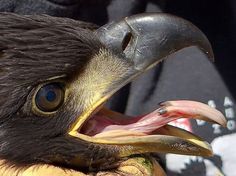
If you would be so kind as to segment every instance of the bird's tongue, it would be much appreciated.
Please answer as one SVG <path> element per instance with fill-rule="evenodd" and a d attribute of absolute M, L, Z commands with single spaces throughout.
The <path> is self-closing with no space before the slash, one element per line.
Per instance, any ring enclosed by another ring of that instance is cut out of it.
<path fill-rule="evenodd" d="M 222 113 L 217 110 L 206 105 L 202 103 L 193 101 L 186 101 L 182 100 L 180 101 L 169 101 L 161 104 L 161 107 L 154 111 L 146 115 L 137 117 L 129 117 L 125 115 L 117 113 L 107 109 L 103 109 L 93 116 L 86 124 L 82 129 L 82 133 L 91 136 L 102 138 L 116 138 L 126 136 L 134 136 L 151 134 L 158 129 L 163 126 L 170 122 L 180 118 L 191 118 L 198 119 L 206 121 L 215 122 L 224 126 L 226 125 L 226 121 Z"/>

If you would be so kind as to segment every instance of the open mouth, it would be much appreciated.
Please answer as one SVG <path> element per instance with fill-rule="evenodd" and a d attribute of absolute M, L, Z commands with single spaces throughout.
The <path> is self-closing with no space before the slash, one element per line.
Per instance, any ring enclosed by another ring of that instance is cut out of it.
<path fill-rule="evenodd" d="M 100 148 L 107 149 L 107 153 L 110 153 L 109 157 L 119 158 L 128 157 L 135 154 L 156 153 L 171 153 L 187 155 L 207 156 L 211 156 L 213 152 L 210 145 L 205 141 L 197 136 L 185 130 L 167 124 L 181 118 L 197 119 L 215 123 L 226 126 L 226 120 L 222 113 L 217 110 L 199 102 L 186 100 L 168 101 L 160 104 L 160 107 L 148 114 L 132 117 L 107 109 L 103 105 L 113 94 L 135 78 L 151 68 L 158 63 L 171 54 L 177 51 L 190 46 L 196 46 L 210 58 L 213 58 L 213 53 L 209 42 L 205 36 L 201 31 L 185 20 L 168 15 L 158 14 L 144 14 L 126 18 L 117 23 L 110 23 L 98 29 L 96 33 L 102 43 L 109 49 L 117 53 L 121 52 L 120 57 L 124 62 L 128 61 L 130 63 L 129 67 L 131 71 L 127 74 L 113 76 L 112 83 L 109 83 L 106 93 L 100 93 L 95 102 L 90 102 L 89 106 L 77 119 L 70 130 L 68 135 L 87 142 Z M 125 46 L 125 51 L 122 46 L 128 35 L 133 37 L 129 37 L 129 44 Z M 102 162 L 106 162 L 103 157 L 98 159 Z M 112 63 L 118 57 L 112 57 Z M 94 92 L 102 91 L 97 89 Z M 96 152 L 92 157 L 97 154 Z"/>
<path fill-rule="evenodd" d="M 87 121 L 79 132 L 85 135 L 97 138 L 102 138 L 106 139 L 113 138 L 120 138 L 130 136 L 142 136 L 154 134 L 165 134 L 165 127 L 168 123 L 176 120 L 182 118 L 190 118 L 202 120 L 217 123 L 223 126 L 226 126 L 226 121 L 222 113 L 217 110 L 199 102 L 181 100 L 179 101 L 173 101 L 165 102 L 160 104 L 161 107 L 154 111 L 148 114 L 140 116 L 134 117 L 128 116 L 108 109 L 103 107 Z"/>
<path fill-rule="evenodd" d="M 108 109 L 104 107 L 100 107 L 95 114 L 86 121 L 80 130 L 77 131 L 77 136 L 96 143 L 115 144 L 126 145 L 131 144 L 144 143 L 152 145 L 156 145 L 154 150 L 147 148 L 147 150 L 140 151 L 141 153 L 152 152 L 164 152 L 181 154 L 184 150 L 184 154 L 195 155 L 212 156 L 212 151 L 210 145 L 205 141 L 191 133 L 179 128 L 168 125 L 168 123 L 176 120 L 182 118 L 198 119 L 219 124 L 226 127 L 226 120 L 221 112 L 202 103 L 194 101 L 180 100 L 178 101 L 170 101 L 161 103 L 159 108 L 148 114 L 135 117 L 131 117 Z M 172 150 L 168 149 L 172 148 Z"/>

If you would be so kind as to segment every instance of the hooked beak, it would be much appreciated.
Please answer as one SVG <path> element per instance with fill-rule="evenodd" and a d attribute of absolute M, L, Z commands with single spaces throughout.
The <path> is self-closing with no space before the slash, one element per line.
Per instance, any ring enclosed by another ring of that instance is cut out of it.
<path fill-rule="evenodd" d="M 104 147 L 117 158 L 127 157 L 133 154 L 150 153 L 148 152 L 174 153 L 188 155 L 196 155 L 209 156 L 213 154 L 210 145 L 203 140 L 187 131 L 167 125 L 167 123 L 180 118 L 194 118 L 217 123 L 225 126 L 226 121 L 223 115 L 218 111 L 203 104 L 190 101 L 172 101 L 161 104 L 160 108 L 150 114 L 134 118 L 130 118 L 125 115 L 100 107 L 104 102 L 109 99 L 112 95 L 126 84 L 142 73 L 154 66 L 171 54 L 186 47 L 195 46 L 204 52 L 209 58 L 213 60 L 213 52 L 210 44 L 207 38 L 199 29 L 189 22 L 177 17 L 165 14 L 152 13 L 150 14 L 141 14 L 128 17 L 118 22 L 113 22 L 99 28 L 95 33 L 99 38 L 103 45 L 117 55 L 126 62 L 130 64 L 130 74 L 118 75 L 119 81 L 114 80 L 108 87 L 112 85 L 112 88 L 108 88 L 102 96 L 92 102 L 92 106 L 89 107 L 84 114 L 80 116 L 68 133 L 75 138 Z M 77 158 L 73 162 L 84 162 Z M 99 89 L 93 91 L 99 92 Z"/>
<path fill-rule="evenodd" d="M 96 32 L 101 41 L 105 46 L 118 53 L 122 53 L 124 58 L 132 62 L 133 62 L 134 68 L 139 71 L 143 71 L 149 68 L 158 63 L 165 58 L 171 54 L 186 47 L 195 46 L 204 52 L 208 57 L 208 58 L 213 60 L 214 56 L 211 46 L 208 40 L 204 34 L 195 26 L 189 22 L 181 18 L 167 14 L 159 13 L 148 13 L 146 14 L 141 14 L 127 17 L 119 22 L 115 23 L 113 22 L 99 28 Z"/>

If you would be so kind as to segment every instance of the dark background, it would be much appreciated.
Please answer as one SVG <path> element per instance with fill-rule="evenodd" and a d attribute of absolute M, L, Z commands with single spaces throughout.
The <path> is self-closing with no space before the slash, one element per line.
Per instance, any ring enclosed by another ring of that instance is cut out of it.
<path fill-rule="evenodd" d="M 215 55 L 215 64 L 217 68 L 221 74 L 232 95 L 236 98 L 236 72 L 235 68 L 236 64 L 236 1 L 234 0 L 215 1 L 211 0 L 180 0 L 175 1 L 167 0 L 165 6 L 166 12 L 169 12 L 185 18 L 191 21 L 197 26 L 205 33 L 212 44 Z"/>

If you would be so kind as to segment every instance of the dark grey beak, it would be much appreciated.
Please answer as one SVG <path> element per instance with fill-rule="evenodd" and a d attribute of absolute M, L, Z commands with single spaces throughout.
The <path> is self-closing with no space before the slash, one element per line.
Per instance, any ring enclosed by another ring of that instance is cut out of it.
<path fill-rule="evenodd" d="M 101 41 L 105 46 L 119 54 L 122 54 L 124 58 L 129 60 L 133 62 L 136 70 L 145 70 L 150 67 L 156 64 L 167 56 L 177 51 L 187 47 L 194 46 L 198 47 L 201 50 L 210 58 L 213 59 L 213 53 L 212 48 L 208 40 L 204 34 L 195 26 L 191 23 L 181 18 L 167 14 L 161 13 L 146 13 L 124 18 L 124 19 L 118 22 L 112 22 L 106 25 L 99 28 L 96 32 Z"/>

